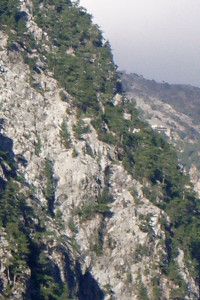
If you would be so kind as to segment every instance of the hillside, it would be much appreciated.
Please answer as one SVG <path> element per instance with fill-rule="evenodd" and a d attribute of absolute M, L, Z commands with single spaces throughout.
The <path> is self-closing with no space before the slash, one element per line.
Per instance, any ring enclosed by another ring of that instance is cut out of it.
<path fill-rule="evenodd" d="M 136 106 L 140 112 L 140 116 L 150 124 L 150 126 L 158 132 L 162 133 L 164 138 L 174 145 L 177 151 L 180 162 L 186 171 L 190 173 L 193 182 L 198 193 L 200 193 L 200 179 L 199 175 L 200 165 L 200 118 L 199 114 L 200 94 L 200 89 L 192 86 L 184 85 L 172 85 L 165 83 L 158 83 L 154 81 L 148 80 L 136 74 L 122 74 L 122 83 L 127 96 L 130 99 L 134 99 Z"/>
<path fill-rule="evenodd" d="M 154 98 L 159 99 L 164 103 L 171 105 L 175 108 L 177 112 L 182 113 L 190 117 L 194 125 L 199 125 L 200 115 L 200 110 L 199 106 L 200 100 L 200 88 L 189 85 L 177 84 L 159 83 L 153 80 L 148 80 L 136 74 L 123 74 L 123 82 L 125 90 L 129 92 L 133 91 L 139 95 L 144 96 L 148 95 Z"/>
<path fill-rule="evenodd" d="M 182 299 L 195 300 L 199 299 L 199 290 L 200 238 L 199 201 L 187 176 L 180 167 L 174 150 L 161 135 L 153 131 L 150 126 L 139 117 L 139 113 L 131 101 L 124 97 L 119 76 L 113 61 L 109 43 L 104 40 L 98 26 L 92 24 L 90 15 L 76 2 L 61 0 L 0 0 L 0 123 L 1 127 L 0 140 L 0 183 L 1 187 L 0 202 L 0 262 L 0 298 L 11 300 L 69 300 L 104 300 Z"/>

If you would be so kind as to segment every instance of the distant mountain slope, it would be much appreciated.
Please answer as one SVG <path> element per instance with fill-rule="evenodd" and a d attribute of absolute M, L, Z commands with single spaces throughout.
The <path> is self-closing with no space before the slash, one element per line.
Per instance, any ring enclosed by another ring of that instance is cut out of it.
<path fill-rule="evenodd" d="M 173 84 L 163 83 L 159 83 L 153 80 L 148 80 L 143 78 L 143 77 L 136 74 L 123 74 L 123 83 L 124 87 L 127 92 L 134 92 L 138 95 L 148 95 L 152 97 L 160 99 L 161 102 L 167 103 L 173 106 L 177 111 L 185 114 L 189 116 L 195 124 L 200 124 L 200 88 L 191 86 L 192 85 Z"/>
<path fill-rule="evenodd" d="M 157 131 L 158 131 L 175 146 L 178 151 L 178 156 L 182 165 L 190 172 L 197 191 L 200 191 L 200 178 L 199 174 L 200 166 L 200 89 L 189 85 L 172 85 L 165 83 L 158 83 L 153 80 L 148 80 L 136 74 L 125 74 L 123 73 L 121 78 L 123 87 L 129 99 L 134 99 L 142 117 Z"/>

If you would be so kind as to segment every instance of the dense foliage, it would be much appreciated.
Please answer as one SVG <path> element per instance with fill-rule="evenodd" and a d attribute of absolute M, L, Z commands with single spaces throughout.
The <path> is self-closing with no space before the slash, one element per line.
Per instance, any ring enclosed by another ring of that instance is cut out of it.
<path fill-rule="evenodd" d="M 99 110 L 99 106 L 97 97 L 97 93 L 105 93 L 112 96 L 116 89 L 117 76 L 115 70 L 115 66 L 112 61 L 112 57 L 109 44 L 108 42 L 104 42 L 100 31 L 97 26 L 91 24 L 91 16 L 87 14 L 83 8 L 78 8 L 76 4 L 72 4 L 68 1 L 59 0 L 55 1 L 43 1 L 43 5 L 41 9 L 40 1 L 34 0 L 34 12 L 37 24 L 46 32 L 51 39 L 49 52 L 45 53 L 48 61 L 48 66 L 54 73 L 55 78 L 60 82 L 61 86 L 65 88 L 74 97 L 74 101 L 79 108 L 84 111 Z"/>
<path fill-rule="evenodd" d="M 2 28 L 8 30 L 13 29 L 17 30 L 18 33 L 21 34 L 25 31 L 26 27 L 25 26 L 26 19 L 26 15 L 25 13 L 20 11 L 19 9 L 20 5 L 20 1 L 18 0 L 1 0 L 0 5 L 0 21 L 1 19 L 0 25 L 0 29 Z"/>

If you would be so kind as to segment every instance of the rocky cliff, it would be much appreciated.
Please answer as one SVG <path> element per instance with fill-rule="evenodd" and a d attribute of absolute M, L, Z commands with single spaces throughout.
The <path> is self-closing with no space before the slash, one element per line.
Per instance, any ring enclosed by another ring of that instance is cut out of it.
<path fill-rule="evenodd" d="M 1 239 L 0 293 L 2 299 L 78 299 L 82 300 L 115 299 L 199 299 L 198 274 L 199 253 L 198 220 L 199 213 L 197 200 L 188 180 L 178 167 L 175 154 L 167 143 L 138 118 L 138 114 L 131 102 L 120 94 L 120 83 L 108 44 L 83 8 L 79 8 L 77 4 L 62 0 L 37 1 L 22 0 L 18 1 L 2 1 L 0 8 L 1 27 L 0 36 L 0 98 L 1 112 L 0 175 L 1 193 L 0 197 Z M 166 164 L 166 154 L 173 166 Z"/>

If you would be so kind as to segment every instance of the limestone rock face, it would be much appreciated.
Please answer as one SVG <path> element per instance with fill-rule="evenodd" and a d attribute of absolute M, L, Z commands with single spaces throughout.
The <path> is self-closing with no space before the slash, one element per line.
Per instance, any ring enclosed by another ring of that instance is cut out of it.
<path fill-rule="evenodd" d="M 11 149 L 18 164 L 18 173 L 24 174 L 26 185 L 34 190 L 34 199 L 28 198 L 30 205 L 39 207 L 44 211 L 50 210 L 51 214 L 46 217 L 45 222 L 46 230 L 53 233 L 53 238 L 44 237 L 46 245 L 44 251 L 51 261 L 57 268 L 61 281 L 68 283 L 73 298 L 82 300 L 115 299 L 131 300 L 136 299 L 171 299 L 171 291 L 178 289 L 176 284 L 161 271 L 160 265 L 167 260 L 166 236 L 161 220 L 170 223 L 170 219 L 163 210 L 152 204 L 143 194 L 143 186 L 129 174 L 125 170 L 121 162 L 117 157 L 117 152 L 114 146 L 99 140 L 97 133 L 92 124 L 91 117 L 86 117 L 82 120 L 84 125 L 88 130 L 77 137 L 74 127 L 78 125 L 77 109 L 73 104 L 72 97 L 68 94 L 68 102 L 61 99 L 61 89 L 59 84 L 53 77 L 50 71 L 40 69 L 39 73 L 32 73 L 28 65 L 24 63 L 22 56 L 23 51 L 18 44 L 20 51 L 11 51 L 7 49 L 7 35 L 4 31 L 0 31 L 0 90 L 1 150 L 7 150 Z M 198 287 L 186 266 L 183 252 L 180 248 L 177 258 L 178 274 L 182 279 L 187 288 L 183 299 L 198 299 Z M 24 277 L 18 278 L 14 286 L 12 295 L 6 299 L 29 299 L 29 296 L 25 296 L 31 279 L 31 270 L 27 268 L 24 272 Z M 36 24 L 31 15 L 31 1 L 21 1 L 21 8 L 28 13 L 27 27 L 34 35 L 36 39 L 49 38 Z M 51 183 L 54 189 L 54 196 L 52 201 L 49 205 L 46 189 L 48 178 L 44 176 L 47 162 L 51 164 Z M 4 287 L 11 281 L 6 274 L 6 268 L 4 264 L 5 255 L 12 255 L 5 252 L 1 246 L 0 253 L 1 262 L 0 277 Z M 63 123 L 67 124 L 69 144 L 66 148 L 62 130 Z M 99 198 L 104 192 L 106 197 L 112 197 L 106 206 L 100 206 Z M 0 177 L 6 182 L 5 169 L 9 170 L 9 166 L 0 167 Z M 2 231 L 1 236 L 1 245 L 6 246 L 6 240 Z M 112 100 L 118 102 L 122 100 L 119 94 Z M 36 215 L 35 224 L 39 222 Z M 59 237 L 63 242 L 58 243 Z M 63 223 L 60 228 L 58 222 Z M 125 119 L 130 119 L 126 114 Z"/>

